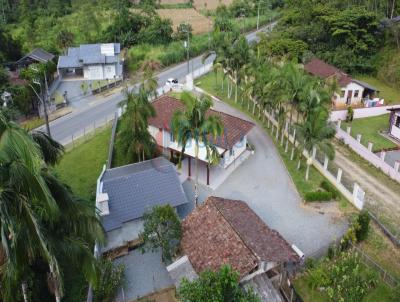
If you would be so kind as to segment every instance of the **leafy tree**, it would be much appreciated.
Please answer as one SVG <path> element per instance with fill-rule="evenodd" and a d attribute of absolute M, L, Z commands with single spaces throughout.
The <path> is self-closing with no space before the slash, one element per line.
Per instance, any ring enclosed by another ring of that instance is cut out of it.
<path fill-rule="evenodd" d="M 187 144 L 194 143 L 195 155 L 195 204 L 198 205 L 198 165 L 200 145 L 206 148 L 207 159 L 210 164 L 218 163 L 219 159 L 220 158 L 216 147 L 213 142 L 223 134 L 223 125 L 219 116 L 206 114 L 213 104 L 210 98 L 203 95 L 201 98 L 197 98 L 189 93 L 183 92 L 180 99 L 185 106 L 185 110 L 179 110 L 174 113 L 171 123 L 171 130 L 175 139 L 182 149 L 180 155 L 180 163 L 185 151 Z"/>
<path fill-rule="evenodd" d="M 94 302 L 106 302 L 114 300 L 120 287 L 123 286 L 124 280 L 124 266 L 120 265 L 114 266 L 112 261 L 108 259 L 103 259 L 100 261 L 98 273 L 97 282 L 94 292 Z"/>
<path fill-rule="evenodd" d="M 239 274 L 232 270 L 231 266 L 223 265 L 218 272 L 205 271 L 200 274 L 199 278 L 191 282 L 186 279 L 183 279 L 178 290 L 179 296 L 182 302 L 207 302 L 211 301 L 220 302 L 255 302 L 260 301 L 259 297 L 250 289 L 246 290 L 239 287 Z"/>
<path fill-rule="evenodd" d="M 155 152 L 155 142 L 148 130 L 148 118 L 153 117 L 155 113 L 154 109 L 149 101 L 149 92 L 145 90 L 145 88 L 142 84 L 138 94 L 127 91 L 125 93 L 125 99 L 122 104 L 126 104 L 126 111 L 121 119 L 121 129 L 117 134 L 117 138 L 116 143 L 117 151 L 125 160 L 125 162 L 129 163 L 141 161 L 152 157 Z"/>
<path fill-rule="evenodd" d="M 182 235 L 181 224 L 174 208 L 171 205 L 167 204 L 162 206 L 155 206 L 148 212 L 144 214 L 143 218 L 144 222 L 143 231 L 140 236 L 144 243 L 142 251 L 150 250 L 154 251 L 161 247 L 163 261 L 171 261 L 173 256 L 179 245 Z"/>
<path fill-rule="evenodd" d="M 74 38 L 74 34 L 72 32 L 65 30 L 63 30 L 59 32 L 57 36 L 57 41 L 58 45 L 61 49 L 65 49 L 71 46 L 73 43 Z"/>
<path fill-rule="evenodd" d="M 186 22 L 183 22 L 178 25 L 176 35 L 175 33 L 175 38 L 179 40 L 187 40 L 188 34 L 190 39 L 191 39 L 193 34 L 192 35 L 193 29 L 191 24 Z"/>
<path fill-rule="evenodd" d="M 333 146 L 330 141 L 334 137 L 335 131 L 334 127 L 327 122 L 328 115 L 326 111 L 322 107 L 318 110 L 314 111 L 310 114 L 309 114 L 304 122 L 300 124 L 297 124 L 297 135 L 301 145 L 300 151 L 304 149 L 307 151 L 310 157 L 307 160 L 307 166 L 306 175 L 305 179 L 308 180 L 309 176 L 309 171 L 311 163 L 311 155 L 314 147 L 324 152 L 332 160 L 334 156 L 334 150 Z M 299 161 L 299 163 L 301 159 L 301 155 Z"/>

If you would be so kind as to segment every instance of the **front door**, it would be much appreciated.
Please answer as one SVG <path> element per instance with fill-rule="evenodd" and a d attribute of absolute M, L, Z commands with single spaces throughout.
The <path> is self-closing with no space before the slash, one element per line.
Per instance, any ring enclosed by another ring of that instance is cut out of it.
<path fill-rule="evenodd" d="M 352 90 L 349 90 L 347 96 L 346 104 L 349 105 L 350 105 L 352 100 L 353 92 Z"/>

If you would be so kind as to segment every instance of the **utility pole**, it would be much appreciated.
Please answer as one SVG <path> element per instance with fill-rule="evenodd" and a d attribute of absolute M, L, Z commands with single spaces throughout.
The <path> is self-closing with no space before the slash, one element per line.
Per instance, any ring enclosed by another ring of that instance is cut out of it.
<path fill-rule="evenodd" d="M 190 71 L 190 47 L 189 43 L 190 37 L 189 27 L 189 23 L 187 20 L 186 24 L 186 28 L 187 40 L 185 44 L 185 46 L 187 50 L 187 72 L 189 75 Z"/>
<path fill-rule="evenodd" d="M 259 0 L 258 3 L 257 18 L 257 31 L 259 29 L 259 25 L 260 13 L 260 4 L 261 0 Z"/>
<path fill-rule="evenodd" d="M 45 88 L 43 90 L 42 88 L 42 84 L 40 80 L 35 79 L 34 78 L 33 83 L 37 84 L 40 86 L 41 92 L 42 97 L 38 94 L 33 85 L 29 84 L 41 102 L 41 103 L 43 107 L 45 121 L 46 127 L 46 131 L 48 136 L 51 137 L 51 135 L 49 123 L 47 108 L 48 94 L 48 88 L 47 81 L 46 70 L 44 70 L 44 79 L 45 83 L 44 84 Z M 31 69 L 39 73 L 38 69 L 34 67 L 30 67 L 33 68 Z"/>

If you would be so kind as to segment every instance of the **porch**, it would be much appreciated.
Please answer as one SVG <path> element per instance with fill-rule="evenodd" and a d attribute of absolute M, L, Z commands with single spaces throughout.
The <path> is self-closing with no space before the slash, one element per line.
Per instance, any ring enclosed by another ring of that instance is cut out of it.
<path fill-rule="evenodd" d="M 251 151 L 246 150 L 240 154 L 230 165 L 225 168 L 220 164 L 215 166 L 210 165 L 206 162 L 201 160 L 198 161 L 198 180 L 200 184 L 207 186 L 213 190 L 216 190 L 230 175 L 234 170 L 238 167 L 251 155 Z M 186 155 L 182 161 L 181 169 L 178 169 L 179 177 L 181 182 L 190 179 L 195 180 L 195 158 Z"/>

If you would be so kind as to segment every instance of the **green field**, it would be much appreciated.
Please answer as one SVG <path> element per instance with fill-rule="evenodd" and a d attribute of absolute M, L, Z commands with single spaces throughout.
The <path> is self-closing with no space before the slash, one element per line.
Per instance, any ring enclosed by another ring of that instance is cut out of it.
<path fill-rule="evenodd" d="M 354 138 L 358 134 L 362 134 L 361 141 L 366 147 L 368 144 L 368 142 L 374 142 L 373 151 L 375 152 L 380 150 L 385 149 L 396 147 L 396 144 L 379 134 L 380 131 L 387 131 L 389 126 L 389 114 L 385 114 L 380 116 L 357 119 L 354 120 L 350 123 L 342 123 L 342 128 L 345 129 L 349 126 L 351 126 L 351 133 Z"/>
<path fill-rule="evenodd" d="M 106 162 L 108 153 L 109 142 L 111 131 L 110 126 L 102 129 L 93 136 L 85 141 L 78 142 L 73 149 L 66 152 L 66 153 L 60 162 L 56 167 L 56 172 L 59 177 L 71 187 L 74 193 L 81 197 L 88 199 L 94 199 L 94 195 L 96 186 L 96 182 L 103 167 Z"/>

